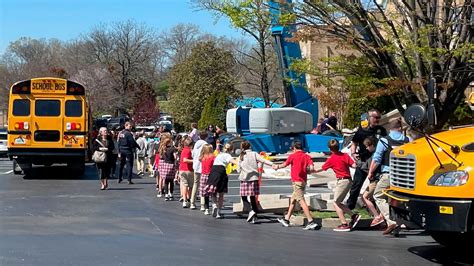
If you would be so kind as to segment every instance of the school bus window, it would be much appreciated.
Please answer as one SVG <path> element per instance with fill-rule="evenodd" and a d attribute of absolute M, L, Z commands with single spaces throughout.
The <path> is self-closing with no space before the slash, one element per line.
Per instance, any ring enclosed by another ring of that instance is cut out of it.
<path fill-rule="evenodd" d="M 82 115 L 82 101 L 78 100 L 67 100 L 65 106 L 65 115 L 68 117 L 81 117 Z"/>
<path fill-rule="evenodd" d="M 30 114 L 30 100 L 26 99 L 17 99 L 13 101 L 13 112 L 12 112 L 14 116 L 29 116 Z"/>
<path fill-rule="evenodd" d="M 35 115 L 38 116 L 59 116 L 60 114 L 60 101 L 58 100 L 36 100 L 35 105 Z"/>

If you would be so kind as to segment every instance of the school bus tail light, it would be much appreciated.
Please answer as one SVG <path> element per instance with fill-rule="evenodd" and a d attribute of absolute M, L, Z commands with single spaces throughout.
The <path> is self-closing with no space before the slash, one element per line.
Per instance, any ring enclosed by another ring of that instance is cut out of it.
<path fill-rule="evenodd" d="M 12 94 L 30 94 L 31 92 L 31 81 L 29 80 L 25 81 L 19 82 L 17 84 L 13 85 L 12 90 Z"/>
<path fill-rule="evenodd" d="M 28 122 L 16 122 L 14 126 L 15 129 L 18 130 L 27 130 L 29 129 L 29 125 Z"/>
<path fill-rule="evenodd" d="M 66 122 L 66 130 L 80 130 L 81 128 L 81 124 L 79 123 L 72 123 L 68 122 L 67 124 Z"/>
<path fill-rule="evenodd" d="M 69 81 L 67 81 L 67 95 L 83 95 L 85 94 L 85 90 L 83 86 L 75 82 Z"/>

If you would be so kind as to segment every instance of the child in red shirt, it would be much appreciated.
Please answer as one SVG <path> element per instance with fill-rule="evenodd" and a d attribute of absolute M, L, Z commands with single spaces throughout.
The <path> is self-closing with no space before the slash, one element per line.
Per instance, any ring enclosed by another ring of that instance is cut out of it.
<path fill-rule="evenodd" d="M 349 208 L 342 203 L 348 192 L 349 192 L 352 185 L 352 181 L 349 167 L 355 168 L 356 166 L 352 158 L 346 153 L 341 153 L 339 150 L 339 143 L 336 139 L 329 140 L 328 146 L 331 152 L 331 156 L 325 162 L 320 169 L 313 171 L 313 173 L 317 173 L 331 169 L 335 172 L 337 181 L 334 193 L 334 207 L 341 223 L 334 231 L 344 232 L 347 231 L 351 231 L 356 225 L 360 218 L 359 214 L 354 214 Z M 352 218 L 351 224 L 349 225 L 344 217 L 344 213 L 349 214 Z"/>
<path fill-rule="evenodd" d="M 306 187 L 307 175 L 308 169 L 313 172 L 313 162 L 310 156 L 302 150 L 302 143 L 299 141 L 293 141 L 292 148 L 293 152 L 283 164 L 274 164 L 272 168 L 276 170 L 291 165 L 291 179 L 293 187 L 293 193 L 291 197 L 290 205 L 286 216 L 282 218 L 278 218 L 278 220 L 283 226 L 288 227 L 290 218 L 294 209 L 296 202 L 298 201 L 306 216 L 308 220 L 308 224 L 303 228 L 306 230 L 316 229 L 318 225 L 313 219 L 309 210 L 309 208 L 304 198 L 305 189 Z"/>
<path fill-rule="evenodd" d="M 191 152 L 192 139 L 188 137 L 183 140 L 184 147 L 181 152 L 179 167 L 180 184 L 181 194 L 183 198 L 183 208 L 188 208 L 190 204 L 189 201 L 192 188 L 193 184 L 193 175 L 194 177 L 192 164 L 193 162 Z"/>
<path fill-rule="evenodd" d="M 205 188 L 207 184 L 207 181 L 213 165 L 215 157 L 213 153 L 214 152 L 213 147 L 211 144 L 205 144 L 203 147 L 199 158 L 201 162 L 201 174 L 199 191 L 201 197 L 204 197 L 204 213 L 205 215 L 209 215 L 211 214 L 209 210 L 209 196 Z"/>

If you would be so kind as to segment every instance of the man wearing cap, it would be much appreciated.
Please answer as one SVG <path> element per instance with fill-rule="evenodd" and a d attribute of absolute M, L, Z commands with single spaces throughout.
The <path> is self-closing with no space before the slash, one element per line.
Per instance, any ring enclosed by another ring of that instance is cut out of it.
<path fill-rule="evenodd" d="M 387 228 L 382 234 L 387 235 L 397 228 L 396 222 L 390 219 L 389 213 L 389 207 L 387 197 L 382 191 L 390 186 L 389 163 L 390 153 L 393 148 L 397 147 L 409 142 L 409 138 L 404 135 L 402 129 L 402 123 L 400 119 L 394 119 L 390 121 L 390 134 L 386 137 L 382 137 L 379 141 L 374 152 L 367 177 L 370 181 L 377 174 L 377 170 L 380 165 L 380 179 L 375 188 L 374 197 L 377 205 L 387 224 Z"/>

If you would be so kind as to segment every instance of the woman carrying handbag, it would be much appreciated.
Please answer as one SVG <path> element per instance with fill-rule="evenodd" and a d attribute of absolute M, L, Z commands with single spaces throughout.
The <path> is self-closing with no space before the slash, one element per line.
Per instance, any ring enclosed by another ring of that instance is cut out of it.
<path fill-rule="evenodd" d="M 104 126 L 99 129 L 99 133 L 93 144 L 93 152 L 94 150 L 93 160 L 95 161 L 99 176 L 101 185 L 101 190 L 107 189 L 108 185 L 108 178 L 110 177 L 110 173 L 111 167 L 110 162 L 113 160 L 106 160 L 113 157 L 112 153 L 114 149 L 114 144 L 112 138 L 108 135 L 107 130 Z"/>

